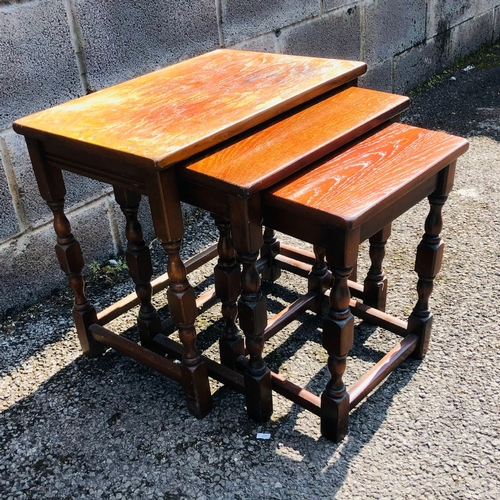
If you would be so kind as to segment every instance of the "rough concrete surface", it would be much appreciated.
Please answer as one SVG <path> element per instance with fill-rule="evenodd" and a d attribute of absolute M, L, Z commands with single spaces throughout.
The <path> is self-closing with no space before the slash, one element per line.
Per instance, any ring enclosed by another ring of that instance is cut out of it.
<path fill-rule="evenodd" d="M 316 57 L 331 57 L 330 53 L 341 59 L 360 60 L 360 9 L 355 6 L 348 9 L 342 9 L 307 22 L 288 27 L 281 32 L 280 39 L 281 51 L 286 54 L 309 54 Z"/>
<path fill-rule="evenodd" d="M 9 127 L 15 119 L 74 98 L 81 95 L 81 85 L 69 34 L 63 2 L 44 0 L 21 6 L 13 6 L 0 12 L 0 38 L 1 56 L 0 79 L 0 130 Z"/>
<path fill-rule="evenodd" d="M 136 2 L 128 0 L 111 0 L 104 2 L 92 0 L 74 0 L 77 21 L 80 27 L 89 83 L 92 88 L 99 89 L 200 54 L 218 48 L 219 42 L 215 3 L 211 0 L 199 0 L 195 2 L 168 2 L 162 1 Z"/>
<path fill-rule="evenodd" d="M 364 44 L 365 48 L 363 58 L 368 64 L 378 64 L 384 60 L 425 40 L 426 28 L 425 20 L 421 14 L 426 8 L 426 0 L 417 0 L 410 2 L 403 0 L 380 0 L 365 7 L 364 32 Z M 403 19 L 400 12 L 406 12 Z"/>
<path fill-rule="evenodd" d="M 11 130 L 4 132 L 5 150 L 5 155 L 10 162 L 14 179 L 17 185 L 18 199 L 22 211 L 24 225 L 35 228 L 52 220 L 53 215 L 46 203 L 42 203 L 32 166 L 30 160 L 24 137 Z M 63 172 L 67 192 L 65 198 L 65 209 L 70 210 L 103 196 L 107 192 L 112 191 L 110 186 L 91 179 L 68 172 Z"/>
<path fill-rule="evenodd" d="M 213 383 L 214 409 L 203 421 L 194 418 L 187 412 L 180 386 L 113 351 L 93 360 L 81 356 L 70 317 L 71 298 L 66 290 L 0 325 L 0 443 L 0 497 L 4 499 L 95 498 L 118 499 L 307 499 L 311 498 L 496 499 L 500 498 L 500 420 L 498 401 L 500 386 L 498 298 L 500 291 L 500 46 L 467 71 L 460 67 L 429 89 L 416 94 L 405 121 L 469 137 L 472 148 L 459 162 L 455 187 L 444 210 L 445 259 L 431 301 L 435 316 L 430 351 L 423 361 L 406 360 L 377 391 L 350 413 L 350 434 L 339 445 L 320 438 L 318 418 L 275 394 L 273 419 L 258 425 L 247 418 L 242 396 Z M 266 353 L 269 364 L 292 380 L 319 394 L 326 383 L 325 354 L 320 344 L 320 320 L 308 314 L 269 342 Z M 395 222 L 387 250 L 386 269 L 390 281 L 389 312 L 405 317 L 415 301 L 414 250 L 422 233 L 427 207 L 423 202 Z M 347 362 L 346 381 L 349 385 L 397 341 L 392 335 L 362 323 L 357 325 L 355 345 Z M 304 281 L 284 273 L 276 285 L 263 284 L 272 311 L 304 289 Z M 184 247 L 187 254 L 208 243 L 215 233 L 207 215 L 200 213 L 191 220 Z M 198 321 L 200 347 L 214 357 L 221 323 L 217 306 Z M 128 283 L 107 286 L 97 272 L 89 276 L 89 295 L 100 309 L 123 294 Z M 135 338 L 134 311 L 110 326 Z M 156 245 L 152 245 L 157 272 L 165 263 Z M 366 247 L 362 247 L 359 275 L 366 271 Z M 191 281 L 205 286 L 203 273 L 197 273 Z M 269 440 L 256 439 L 258 431 L 271 434 Z M 158 294 L 156 304 L 164 305 L 164 294 Z"/>
<path fill-rule="evenodd" d="M 0 138 L 0 202 L 3 210 L 0 213 L 0 240 L 5 239 L 15 234 L 19 231 L 19 224 L 10 190 L 5 167 L 8 161 L 7 154 L 7 149 L 4 141 Z"/>
<path fill-rule="evenodd" d="M 272 3 L 265 0 L 221 0 L 221 21 L 224 40 L 227 45 L 235 44 L 249 38 L 254 37 L 266 32 L 278 30 L 285 26 L 300 22 L 308 18 L 316 16 L 320 13 L 320 4 L 314 0 L 279 0 Z"/>

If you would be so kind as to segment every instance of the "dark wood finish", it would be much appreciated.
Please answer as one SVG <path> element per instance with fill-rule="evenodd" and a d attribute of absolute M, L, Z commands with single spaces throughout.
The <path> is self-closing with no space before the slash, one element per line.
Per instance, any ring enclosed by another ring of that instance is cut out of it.
<path fill-rule="evenodd" d="M 205 312 L 219 301 L 214 288 L 212 288 L 197 298 L 196 301 L 197 314 L 200 315 Z M 162 321 L 161 326 L 161 333 L 168 336 L 178 329 L 173 319 L 170 317 Z"/>
<path fill-rule="evenodd" d="M 102 326 L 110 322 L 140 303 L 140 300 L 135 292 L 124 297 L 97 314 L 98 323 Z M 193 271 L 197 269 L 217 256 L 217 245 L 213 245 L 187 260 L 184 264 L 188 275 Z M 151 281 L 153 295 L 168 287 L 170 282 L 168 278 L 168 272 Z M 200 309 L 200 306 L 197 300 L 197 308 Z"/>
<path fill-rule="evenodd" d="M 330 305 L 329 310 L 323 321 L 323 346 L 328 353 L 328 369 L 330 373 L 330 379 L 321 397 L 321 435 L 338 442 L 348 433 L 349 396 L 343 380 L 347 356 L 353 344 L 354 330 L 354 318 L 350 309 L 350 293 L 348 285 L 348 280 L 357 258 L 357 250 L 359 243 L 359 231 L 346 232 L 344 238 L 338 238 L 326 247 L 326 258 L 331 270 L 333 279 L 330 295 Z"/>
<path fill-rule="evenodd" d="M 386 378 L 397 366 L 413 352 L 419 339 L 417 335 L 413 334 L 409 334 L 388 353 L 371 369 L 364 375 L 352 386 L 348 389 L 349 397 L 349 404 L 351 410 Z"/>
<path fill-rule="evenodd" d="M 318 247 L 326 248 L 326 259 L 334 279 L 329 298 L 330 308 L 323 324 L 323 344 L 328 353 L 328 367 L 331 377 L 321 398 L 321 432 L 326 437 L 338 442 L 347 432 L 349 410 L 363 398 L 405 358 L 411 353 L 418 358 L 425 354 L 429 340 L 432 317 L 428 303 L 434 279 L 441 265 L 443 245 L 440 236 L 442 225 L 441 209 L 452 187 L 456 159 L 468 148 L 467 140 L 445 134 L 394 123 L 380 128 L 262 194 L 264 224 L 316 245 L 315 266 L 322 267 L 323 257 Z M 418 248 L 415 269 L 419 277 L 417 288 L 419 298 L 407 324 L 385 314 L 385 278 L 382 268 L 385 243 L 390 233 L 389 222 L 428 195 L 431 208 L 425 224 L 425 234 Z M 356 384 L 351 398 L 343 382 L 346 358 L 353 341 L 353 312 L 404 335 L 405 339 Z M 371 265 L 362 296 L 367 304 L 359 304 L 350 298 L 349 276 L 355 264 L 359 243 L 370 235 Z M 313 288 L 319 288 L 313 279 Z"/>
<path fill-rule="evenodd" d="M 304 408 L 319 416 L 321 411 L 321 399 L 317 396 L 293 383 L 276 373 L 271 371 L 271 377 L 273 390 L 290 400 Z M 248 359 L 244 357 L 240 357 L 237 361 L 241 366 L 246 367 L 248 364 Z"/>
<path fill-rule="evenodd" d="M 184 351 L 182 367 L 188 404 L 194 415 L 201 416 L 209 410 L 211 403 L 206 367 L 196 347 L 194 323 L 197 309 L 193 291 L 186 278 L 186 269 L 178 256 L 183 230 L 175 173 L 169 167 L 175 164 L 336 88 L 352 84 L 367 69 L 364 63 L 306 57 L 256 53 L 221 49 L 18 120 L 14 125 L 15 130 L 26 137 L 30 147 L 40 186 L 55 215 L 59 259 L 68 274 L 75 296 L 74 314 L 84 351 L 92 355 L 102 349 L 88 333 L 88 327 L 94 323 L 107 321 L 132 303 L 128 299 L 98 317 L 84 293 L 81 272 L 83 262 L 78 244 L 72 236 L 63 209 L 64 188 L 59 178 L 62 169 L 112 184 L 127 219 L 129 246 L 127 257 L 141 306 L 139 322 L 142 342 L 147 345 L 160 328 L 158 318 L 151 304 L 151 271 L 136 214 L 137 193 L 148 195 L 156 233 L 168 255 L 169 281 L 167 293 L 172 317 L 177 324 Z M 261 337 L 265 324 L 265 301 L 254 288 L 255 256 L 262 244 L 261 227 L 251 210 L 261 202 L 243 206 L 226 200 L 227 207 L 242 211 L 231 218 L 245 262 L 243 297 L 240 303 L 244 330 L 251 340 L 253 356 L 248 371 L 256 381 L 261 367 Z M 257 385 L 265 392 L 266 409 L 254 410 L 261 418 L 270 412 L 270 388 L 267 374 Z"/>
<path fill-rule="evenodd" d="M 281 242 L 280 247 L 280 255 L 288 257 L 299 260 L 312 266 L 316 262 L 316 257 L 313 252 L 298 248 L 292 246 Z"/>
<path fill-rule="evenodd" d="M 237 357 L 245 354 L 245 345 L 243 337 L 239 334 L 239 329 L 236 324 L 236 318 L 238 313 L 237 306 L 237 300 L 240 294 L 241 288 L 241 273 L 240 266 L 236 259 L 236 254 L 232 242 L 230 220 L 224 218 L 216 215 L 212 215 L 219 231 L 218 253 L 219 257 L 217 264 L 214 269 L 215 290 L 222 303 L 222 315 L 225 321 L 224 330 L 219 342 L 221 364 L 235 370 L 235 361 Z"/>
<path fill-rule="evenodd" d="M 299 260 L 292 259 L 280 254 L 275 257 L 275 265 L 279 267 L 283 270 L 286 270 L 294 273 L 300 276 L 309 277 L 311 270 L 312 266 Z"/>
<path fill-rule="evenodd" d="M 268 321 L 268 325 L 263 334 L 264 340 L 267 340 L 277 333 L 299 316 L 307 310 L 312 308 L 314 303 L 317 299 L 317 294 L 315 290 L 301 297 L 285 308 Z"/>
<path fill-rule="evenodd" d="M 129 274 L 134 281 L 137 296 L 140 302 L 140 307 L 138 317 L 138 327 L 142 346 L 151 347 L 151 341 L 157 333 L 161 333 L 161 320 L 155 308 L 151 303 L 152 295 L 152 289 L 151 280 L 153 272 L 149 248 L 143 238 L 143 233 L 137 215 L 141 198 L 140 194 L 114 186 L 115 198 L 121 209 L 126 219 L 126 235 L 127 241 L 126 260 Z"/>
<path fill-rule="evenodd" d="M 260 192 L 268 187 L 326 154 L 377 126 L 395 117 L 408 106 L 408 100 L 403 97 L 350 87 L 343 89 L 280 117 L 264 127 L 255 129 L 196 158 L 177 167 L 180 199 L 206 209 L 230 220 L 233 233 L 234 246 L 243 265 L 242 284 L 243 292 L 239 302 L 240 325 L 244 333 L 251 358 L 246 374 L 248 386 L 247 407 L 256 420 L 264 420 L 263 414 L 270 414 L 271 397 L 269 377 L 260 375 L 265 370 L 262 358 L 263 340 L 262 333 L 265 327 L 265 302 L 260 295 L 260 284 L 257 278 L 256 253 L 263 245 L 261 232 Z M 263 252 L 265 258 L 273 255 L 279 249 L 272 233 L 268 230 Z M 322 276 L 311 276 L 320 281 L 314 285 L 318 296 L 316 310 L 321 306 L 320 294 L 329 283 L 327 273 Z M 267 266 L 264 276 L 273 278 L 274 270 L 284 264 L 276 257 L 277 266 Z M 268 398 L 269 406 L 263 411 L 264 398 Z"/>
<path fill-rule="evenodd" d="M 349 408 L 368 393 L 412 350 L 417 357 L 426 353 L 432 317 L 428 305 L 432 283 L 441 263 L 441 207 L 452 185 L 454 159 L 466 149 L 466 141 L 401 125 L 384 126 L 408 106 L 408 98 L 357 88 L 355 79 L 365 71 L 364 63 L 226 50 L 219 50 L 22 119 L 13 124 L 16 131 L 26 136 L 40 190 L 54 213 L 58 258 L 75 294 L 74 318 L 84 351 L 95 356 L 109 345 L 183 383 L 189 410 L 198 417 L 204 416 L 212 405 L 208 374 L 245 394 L 249 416 L 261 422 L 272 414 L 272 388 L 321 416 L 322 434 L 337 441 L 346 434 Z M 127 259 L 140 304 L 139 323 L 143 348 L 99 326 L 135 301 L 127 299 L 98 315 L 85 295 L 82 276 L 83 258 L 64 212 L 64 187 L 60 170 L 67 170 L 115 185 L 115 195 L 127 219 Z M 217 299 L 211 290 L 197 301 L 179 252 L 184 231 L 180 199 L 214 212 L 220 234 L 214 286 L 223 303 L 224 331 L 221 348 L 222 365 L 204 358 L 196 346 L 195 318 L 201 308 Z M 263 359 L 264 341 L 308 307 L 320 311 L 325 294 L 330 305 L 323 325 L 323 344 L 328 353 L 330 380 L 320 399 L 270 371 Z M 388 223 L 426 195 L 431 205 L 416 263 L 419 299 L 406 326 L 384 313 L 386 284 L 382 263 Z M 408 336 L 348 393 L 342 379 L 353 336 L 353 312 Z M 151 264 L 137 216 L 140 194 L 148 195 L 156 234 L 168 256 L 168 280 L 162 278 L 157 286 L 166 286 L 171 318 L 161 324 L 150 299 L 156 285 L 151 282 Z M 309 278 L 309 292 L 267 324 L 266 304 L 260 288 L 259 268 L 271 282 L 284 267 Z M 358 243 L 370 237 L 372 264 L 363 289 L 348 279 L 355 270 Z M 315 244 L 313 258 L 279 244 L 273 229 L 279 229 Z M 236 326 L 236 299 L 241 288 L 237 309 L 249 359 L 242 356 L 244 344 Z M 182 346 L 166 337 L 177 326 Z M 162 352 L 181 360 L 178 365 L 152 351 Z M 350 297 L 350 290 L 367 301 L 360 305 Z M 262 219 L 270 226 L 262 236 Z M 242 364 L 244 376 L 233 369 Z M 241 276 L 234 252 L 242 264 Z M 305 257 L 306 264 L 294 260 Z"/>
<path fill-rule="evenodd" d="M 399 336 L 404 336 L 408 335 L 408 326 L 407 322 L 374 308 L 361 303 L 355 300 L 351 299 L 350 305 L 352 314 L 372 324 L 383 328 Z M 351 294 L 353 294 L 352 282 L 349 282 L 350 286 Z"/>
<path fill-rule="evenodd" d="M 433 316 L 429 308 L 429 298 L 432 292 L 434 279 L 441 267 L 444 246 L 440 234 L 443 226 L 442 213 L 442 208 L 452 188 L 455 169 L 455 162 L 441 172 L 436 189 L 428 198 L 430 206 L 430 211 L 425 222 L 425 232 L 417 250 L 415 269 L 419 279 L 417 285 L 418 300 L 408 320 L 408 331 L 419 335 L 419 342 L 412 355 L 418 359 L 423 358 L 427 352 L 430 336 Z"/>
<path fill-rule="evenodd" d="M 370 243 L 369 253 L 371 265 L 364 281 L 364 287 L 363 300 L 364 304 L 378 309 L 385 312 L 387 296 L 387 280 L 382 265 L 385 254 L 385 249 L 386 243 L 390 235 L 391 229 L 390 224 L 368 239 Z"/>
<path fill-rule="evenodd" d="M 181 366 L 152 351 L 133 342 L 97 324 L 92 324 L 89 328 L 89 332 L 94 339 L 104 345 L 111 347 L 117 351 L 127 355 L 133 359 L 178 382 L 183 382 L 183 375 Z"/>
<path fill-rule="evenodd" d="M 275 391 L 306 409 L 319 416 L 321 402 L 319 397 L 285 379 L 285 378 L 271 371 L 272 386 Z M 207 358 L 203 357 L 204 361 L 208 368 L 210 376 L 224 384 L 231 389 L 241 393 L 245 393 L 244 377 L 236 371 L 230 369 Z M 155 342 L 164 349 L 165 353 L 177 360 L 182 358 L 182 348 L 175 342 L 160 334 L 155 338 Z M 237 357 L 237 364 L 243 371 L 248 366 L 249 360 L 243 356 Z"/>
<path fill-rule="evenodd" d="M 272 415 L 272 389 L 269 369 L 263 359 L 262 354 L 264 346 L 264 340 L 263 336 L 267 323 L 266 301 L 262 294 L 260 278 L 256 265 L 257 259 L 263 243 L 260 197 L 257 195 L 247 200 L 233 196 L 229 197 L 231 227 L 234 247 L 242 265 L 241 282 L 241 293 L 238 304 L 239 325 L 245 337 L 247 351 L 250 357 L 250 361 L 245 372 L 246 401 L 248 414 L 256 421 L 266 421 Z"/>
<path fill-rule="evenodd" d="M 103 345 L 93 339 L 88 330 L 90 325 L 97 322 L 96 310 L 88 299 L 85 293 L 85 284 L 82 274 L 84 262 L 80 246 L 71 231 L 71 226 L 64 212 L 64 199 L 66 191 L 61 171 L 47 165 L 38 142 L 32 139 L 27 139 L 27 145 L 40 193 L 53 213 L 54 218 L 53 222 L 57 240 L 55 251 L 60 266 L 68 278 L 69 284 L 74 296 L 74 303 L 72 313 L 81 347 L 83 352 L 90 357 L 95 357 L 103 353 L 105 349 Z"/>
<path fill-rule="evenodd" d="M 211 377 L 223 383 L 228 387 L 240 393 L 245 393 L 244 377 L 239 373 L 204 356 L 202 356 L 203 361 L 206 366 Z M 162 334 L 160 334 L 155 337 L 155 343 L 164 350 L 165 354 L 175 359 L 181 360 L 182 356 L 182 347 L 176 342 L 168 338 Z"/>
<path fill-rule="evenodd" d="M 194 324 L 197 314 L 195 294 L 187 279 L 187 274 L 179 252 L 184 229 L 181 209 L 176 190 L 175 173 L 174 169 L 167 169 L 163 171 L 151 173 L 146 179 L 155 232 L 167 255 L 167 270 L 170 282 L 167 291 L 168 302 L 171 316 L 178 327 L 180 340 L 184 348 L 182 362 L 184 377 L 183 382 L 188 407 L 191 413 L 197 417 L 202 417 L 210 411 L 212 403 L 206 366 L 201 359 L 201 355 L 196 346 L 196 333 Z"/>
<path fill-rule="evenodd" d="M 265 369 L 262 359 L 263 339 L 262 334 L 265 328 L 265 301 L 260 295 L 260 284 L 256 268 L 256 253 L 262 248 L 261 220 L 259 192 L 329 152 L 394 117 L 408 106 L 407 98 L 352 87 L 340 91 L 308 106 L 289 113 L 260 129 L 255 130 L 229 143 L 209 151 L 200 158 L 177 167 L 180 195 L 183 200 L 230 219 L 233 233 L 234 246 L 243 265 L 242 284 L 243 292 L 239 302 L 240 325 L 244 333 L 252 360 L 247 371 L 247 407 L 256 420 L 265 420 L 262 415 L 271 413 L 270 381 L 267 375 L 261 376 Z M 268 247 L 264 247 L 264 256 L 270 247 L 277 243 L 270 238 Z M 322 283 L 317 292 L 326 286 Z M 267 403 L 266 410 L 261 409 Z"/>
<path fill-rule="evenodd" d="M 332 282 L 330 273 L 329 273 L 325 258 L 325 249 L 314 244 L 314 250 L 315 260 L 308 277 L 308 292 L 312 291 L 316 293 L 316 302 L 311 309 L 316 312 L 321 312 L 322 298 L 324 291 L 330 288 Z"/>
<path fill-rule="evenodd" d="M 263 236 L 263 243 L 260 254 L 262 258 L 267 260 L 268 264 L 265 270 L 261 274 L 262 279 L 271 282 L 277 281 L 281 274 L 281 270 L 273 264 L 275 258 L 280 252 L 280 242 L 277 238 L 275 230 L 266 226 Z"/>

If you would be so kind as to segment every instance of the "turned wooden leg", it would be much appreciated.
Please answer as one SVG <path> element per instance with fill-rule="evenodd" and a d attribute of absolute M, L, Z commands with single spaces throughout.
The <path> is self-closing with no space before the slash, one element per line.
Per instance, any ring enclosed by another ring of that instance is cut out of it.
<path fill-rule="evenodd" d="M 142 346 L 152 348 L 152 340 L 161 330 L 161 320 L 155 308 L 151 303 L 152 293 L 151 278 L 153 273 L 150 252 L 143 238 L 142 228 L 138 220 L 137 215 L 141 198 L 140 194 L 116 187 L 114 187 L 115 198 L 126 218 L 126 237 L 128 242 L 126 254 L 126 258 L 129 274 L 134 281 L 137 295 L 140 301 L 140 307 L 138 317 L 138 327 Z"/>
<path fill-rule="evenodd" d="M 64 213 L 64 199 L 47 202 L 54 215 L 54 226 L 57 237 L 56 253 L 61 269 L 65 272 L 68 277 L 69 283 L 74 295 L 74 305 L 72 313 L 82 350 L 88 357 L 95 357 L 103 353 L 107 348 L 92 338 L 87 329 L 92 325 L 98 323 L 96 311 L 86 296 L 85 291 L 85 284 L 82 274 L 84 262 L 80 246 L 72 234 L 70 224 Z"/>
<path fill-rule="evenodd" d="M 425 222 L 425 232 L 417 250 L 415 269 L 419 279 L 417 285 L 418 300 L 408 320 L 408 333 L 413 333 L 418 335 L 420 339 L 411 356 L 421 360 L 427 352 L 430 338 L 433 316 L 429 307 L 429 299 L 433 289 L 434 279 L 441 267 L 444 245 L 440 236 L 443 224 L 442 215 L 442 208 L 453 186 L 456 165 L 456 161 L 439 172 L 436 190 L 428 197 L 430 210 Z"/>
<path fill-rule="evenodd" d="M 321 431 L 323 436 L 334 441 L 338 442 L 347 434 L 348 428 L 349 404 L 349 395 L 343 380 L 343 376 L 346 366 L 346 358 L 353 344 L 354 328 L 354 318 L 349 308 L 350 295 L 348 280 L 356 261 L 359 235 L 356 231 L 345 235 L 345 241 L 341 241 L 337 248 L 333 250 L 327 249 L 327 259 L 332 273 L 333 281 L 330 297 L 330 308 L 323 321 L 323 345 L 328 353 L 328 369 L 330 373 L 330 379 L 321 397 Z"/>
<path fill-rule="evenodd" d="M 236 254 L 232 242 L 230 221 L 222 217 L 212 214 L 217 227 L 219 231 L 218 252 L 219 257 L 217 264 L 214 269 L 215 291 L 222 303 L 222 315 L 225 321 L 223 334 L 219 342 L 221 364 L 235 370 L 235 361 L 238 356 L 245 355 L 245 344 L 243 339 L 236 324 L 237 312 L 237 300 L 240 294 L 241 286 L 241 273 L 240 266 L 236 259 Z"/>
<path fill-rule="evenodd" d="M 429 196 L 430 210 L 425 223 L 425 233 L 417 249 L 415 271 L 418 275 L 417 289 L 418 300 L 408 320 L 408 332 L 419 335 L 420 339 L 411 356 L 421 360 L 427 352 L 431 333 L 433 315 L 429 307 L 429 299 L 432 292 L 434 279 L 441 267 L 444 245 L 440 236 L 442 228 L 441 210 L 448 196 L 434 196 Z"/>
<path fill-rule="evenodd" d="M 208 381 L 208 369 L 201 359 L 201 355 L 196 346 L 196 332 L 194 324 L 197 315 L 196 302 L 194 291 L 187 281 L 185 268 L 179 254 L 181 240 L 173 242 L 161 242 L 168 256 L 168 265 L 167 270 L 170 280 L 170 284 L 167 290 L 167 296 L 171 316 L 179 330 L 179 337 L 183 347 L 182 366 L 184 373 L 184 383 L 188 407 L 192 414 L 200 418 L 207 414 L 211 408 L 211 396 Z"/>
<path fill-rule="evenodd" d="M 202 360 L 201 355 L 196 346 L 196 333 L 194 324 L 197 316 L 196 298 L 193 290 L 188 281 L 185 267 L 180 257 L 180 251 L 181 241 L 184 231 L 181 208 L 178 196 L 174 169 L 167 169 L 162 171 L 153 172 L 146 179 L 146 183 L 156 235 L 166 252 L 168 259 L 167 269 L 170 282 L 167 292 L 168 302 L 171 316 L 179 329 L 179 335 L 183 348 L 182 365 L 184 390 L 189 411 L 198 418 L 205 416 L 211 409 L 212 401 L 209 384 L 207 366 Z"/>
<path fill-rule="evenodd" d="M 276 232 L 273 228 L 265 227 L 263 238 L 264 243 L 260 253 L 262 258 L 265 258 L 268 262 L 268 268 L 263 271 L 261 275 L 266 281 L 273 282 L 277 280 L 281 275 L 281 269 L 278 267 L 273 265 L 273 258 L 280 253 L 280 243 L 276 236 Z"/>
<path fill-rule="evenodd" d="M 248 254 L 238 254 L 243 266 L 241 285 L 242 291 L 238 306 L 241 327 L 245 335 L 247 348 L 250 358 L 245 374 L 245 384 L 248 416 L 257 421 L 267 421 L 272 413 L 272 395 L 270 371 L 263 359 L 262 354 L 264 346 L 263 334 L 267 324 L 266 302 L 260 290 L 260 278 L 255 265 L 259 252 Z"/>
<path fill-rule="evenodd" d="M 239 321 L 240 327 L 245 336 L 247 349 L 250 359 L 244 374 L 247 409 L 248 415 L 256 421 L 265 421 L 269 419 L 272 413 L 272 391 L 270 371 L 262 357 L 264 342 L 263 334 L 267 325 L 267 317 L 266 302 L 261 292 L 261 283 L 259 274 L 256 267 L 256 261 L 262 245 L 261 205 L 259 196 L 247 200 L 235 197 L 230 197 L 231 223 L 234 246 L 242 266 L 241 285 L 241 293 L 238 305 Z"/>
<path fill-rule="evenodd" d="M 317 295 L 317 299 L 311 308 L 312 312 L 320 313 L 322 309 L 324 291 L 331 287 L 332 279 L 325 260 L 325 249 L 324 249 L 314 244 L 313 248 L 315 256 L 315 261 L 308 276 L 308 292 L 314 291 Z"/>
<path fill-rule="evenodd" d="M 98 322 L 96 311 L 86 296 L 85 291 L 85 284 L 82 274 L 84 262 L 80 246 L 78 242 L 71 233 L 71 226 L 64 212 L 64 199 L 66 192 L 61 170 L 46 165 L 43 153 L 37 141 L 27 137 L 26 141 L 40 193 L 50 208 L 54 216 L 54 227 L 57 237 L 57 243 L 55 249 L 60 266 L 68 277 L 69 283 L 74 295 L 74 304 L 72 313 L 80 343 L 84 354 L 90 357 L 98 356 L 106 350 L 105 346 L 93 339 L 88 330 L 91 325 Z"/>
<path fill-rule="evenodd" d="M 385 256 L 385 246 L 391 232 L 391 226 L 389 224 L 369 239 L 370 246 L 369 253 L 371 261 L 371 266 L 367 274 L 364 284 L 363 302 L 364 304 L 385 312 L 387 299 L 387 280 L 382 265 L 383 260 Z"/>

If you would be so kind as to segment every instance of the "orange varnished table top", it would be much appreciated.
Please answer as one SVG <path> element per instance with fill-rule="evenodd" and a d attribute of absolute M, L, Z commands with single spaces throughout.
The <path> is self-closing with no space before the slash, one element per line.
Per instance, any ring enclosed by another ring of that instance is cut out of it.
<path fill-rule="evenodd" d="M 179 165 L 178 176 L 225 193 L 247 198 L 269 187 L 361 135 L 369 131 L 404 111 L 409 106 L 409 98 L 402 96 L 354 87 L 350 87 L 338 92 L 307 103 L 307 107 L 300 107 L 246 134 L 195 157 Z"/>
<path fill-rule="evenodd" d="M 392 123 L 370 136 L 334 153 L 317 164 L 313 164 L 285 181 L 271 188 L 264 196 L 271 201 L 271 207 L 284 207 L 288 210 L 309 213 L 311 217 L 326 224 L 331 224 L 334 218 L 340 226 L 351 228 L 358 226 L 374 215 L 374 211 L 405 196 L 428 177 L 438 172 L 449 163 L 452 150 L 455 159 L 466 152 L 468 148 L 468 141 L 460 137 L 398 123 Z M 381 203 L 382 198 L 386 204 Z"/>
<path fill-rule="evenodd" d="M 79 145 L 87 153 L 113 158 L 143 168 L 161 169 L 191 156 L 330 90 L 356 78 L 365 72 L 366 64 L 359 62 L 220 49 L 20 119 L 15 122 L 14 129 L 19 133 L 37 140 L 65 141 L 61 144 Z"/>

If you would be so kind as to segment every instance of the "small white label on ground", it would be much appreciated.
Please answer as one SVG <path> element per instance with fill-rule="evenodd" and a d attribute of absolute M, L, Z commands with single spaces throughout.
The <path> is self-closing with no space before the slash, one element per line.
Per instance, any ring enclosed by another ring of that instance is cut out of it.
<path fill-rule="evenodd" d="M 269 433 L 257 433 L 257 439 L 261 439 L 268 440 L 272 437 L 271 436 Z"/>

